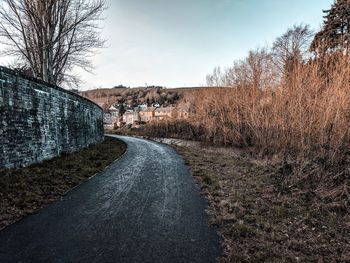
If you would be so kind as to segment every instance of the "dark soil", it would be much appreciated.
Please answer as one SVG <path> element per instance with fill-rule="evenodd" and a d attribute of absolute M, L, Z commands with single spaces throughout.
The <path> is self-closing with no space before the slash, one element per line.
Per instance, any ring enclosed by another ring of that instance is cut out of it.
<path fill-rule="evenodd" d="M 126 144 L 118 139 L 109 137 L 105 137 L 103 142 L 73 153 L 67 153 L 55 158 L 23 168 L 0 171 L 0 230 L 25 216 L 34 212 L 48 204 L 60 198 L 73 188 L 83 182 L 87 181 L 90 177 L 103 170 L 121 156 L 126 150 Z"/>
<path fill-rule="evenodd" d="M 211 216 L 211 224 L 215 225 L 224 241 L 226 256 L 221 258 L 220 262 L 350 262 L 350 217 L 348 201 L 350 201 L 348 192 L 350 173 L 346 166 L 330 169 L 314 162 L 304 165 L 302 170 L 299 165 L 283 162 L 273 165 L 237 154 L 210 149 L 189 148 L 173 146 L 183 157 L 211 205 L 208 212 Z"/>

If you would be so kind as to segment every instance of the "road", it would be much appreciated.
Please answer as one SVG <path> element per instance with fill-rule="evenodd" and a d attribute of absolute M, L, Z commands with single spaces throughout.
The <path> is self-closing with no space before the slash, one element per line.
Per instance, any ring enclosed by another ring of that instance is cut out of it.
<path fill-rule="evenodd" d="M 216 257 L 220 256 L 222 252 L 219 239 L 214 228 L 208 225 L 208 217 L 205 211 L 208 204 L 202 196 L 181 157 L 169 147 L 153 142 L 141 139 L 117 136 L 128 144 L 128 151 L 117 161 L 87 182 L 74 189 L 59 201 L 20 221 L 0 231 L 0 263 L 29 262 L 129 262 L 162 262 L 166 263 L 175 262 L 216 262 Z"/>

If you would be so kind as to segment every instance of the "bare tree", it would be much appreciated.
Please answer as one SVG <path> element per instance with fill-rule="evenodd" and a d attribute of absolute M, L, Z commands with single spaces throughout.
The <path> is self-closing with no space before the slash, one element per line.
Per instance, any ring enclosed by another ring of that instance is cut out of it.
<path fill-rule="evenodd" d="M 220 67 L 215 68 L 212 74 L 207 75 L 206 79 L 208 86 L 225 87 L 251 87 L 256 90 L 263 90 L 272 89 L 276 87 L 277 73 L 274 66 L 271 54 L 266 48 L 263 48 L 250 51 L 248 57 L 242 60 L 234 61 L 233 66 L 221 70 Z"/>
<path fill-rule="evenodd" d="M 72 72 L 73 68 L 77 66 L 91 72 L 92 66 L 90 59 L 94 53 L 96 48 L 100 48 L 104 46 L 104 41 L 100 36 L 100 29 L 97 24 L 102 18 L 102 13 L 106 6 L 105 0 L 1 0 L 0 7 L 0 43 L 5 44 L 6 48 L 1 52 L 4 54 L 14 56 L 25 64 L 28 71 L 35 77 L 43 80 L 52 84 L 59 85 L 63 83 L 75 83 L 79 79 Z"/>
<path fill-rule="evenodd" d="M 246 66 L 246 70 L 247 82 L 255 89 L 259 89 L 264 90 L 271 89 L 275 88 L 276 72 L 273 66 L 271 53 L 265 48 L 257 49 L 249 52 L 249 54 L 245 62 Z"/>
<path fill-rule="evenodd" d="M 295 25 L 287 30 L 283 35 L 277 38 L 273 44 L 272 52 L 274 59 L 275 64 L 278 68 L 282 76 L 287 76 L 293 68 L 295 64 L 301 62 L 307 55 L 309 51 L 309 47 L 314 33 L 310 30 L 309 25 L 300 25 Z"/>
<path fill-rule="evenodd" d="M 213 71 L 213 73 L 207 75 L 206 77 L 206 81 L 208 86 L 217 87 L 224 86 L 223 78 L 223 74 L 220 67 L 215 67 Z"/>

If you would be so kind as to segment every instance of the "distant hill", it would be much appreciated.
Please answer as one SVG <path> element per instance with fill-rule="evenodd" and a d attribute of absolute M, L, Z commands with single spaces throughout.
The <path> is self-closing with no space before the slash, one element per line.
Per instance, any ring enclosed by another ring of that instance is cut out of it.
<path fill-rule="evenodd" d="M 110 89 L 98 89 L 80 92 L 80 95 L 89 99 L 101 106 L 104 110 L 108 109 L 112 105 L 119 104 L 123 104 L 132 106 L 136 106 L 140 104 L 153 104 L 158 103 L 165 106 L 175 104 L 183 97 L 186 92 L 189 92 L 194 89 L 199 89 L 197 87 L 168 89 L 159 87 L 145 88 L 127 88 L 118 86 Z"/>

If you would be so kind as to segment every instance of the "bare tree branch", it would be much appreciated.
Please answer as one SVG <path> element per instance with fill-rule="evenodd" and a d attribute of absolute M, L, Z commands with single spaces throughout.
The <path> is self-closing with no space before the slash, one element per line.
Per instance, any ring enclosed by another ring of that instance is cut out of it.
<path fill-rule="evenodd" d="M 92 69 L 92 64 L 90 60 L 96 49 L 104 47 L 105 42 L 100 36 L 100 30 L 98 23 L 102 18 L 102 14 L 106 7 L 106 0 L 2 0 L 0 4 L 0 43 L 5 44 L 7 48 L 0 53 L 15 56 L 25 64 L 31 73 L 36 77 L 53 84 L 58 85 L 69 82 L 78 83 L 78 77 L 71 73 L 74 67 L 80 67 L 88 71 Z"/>

